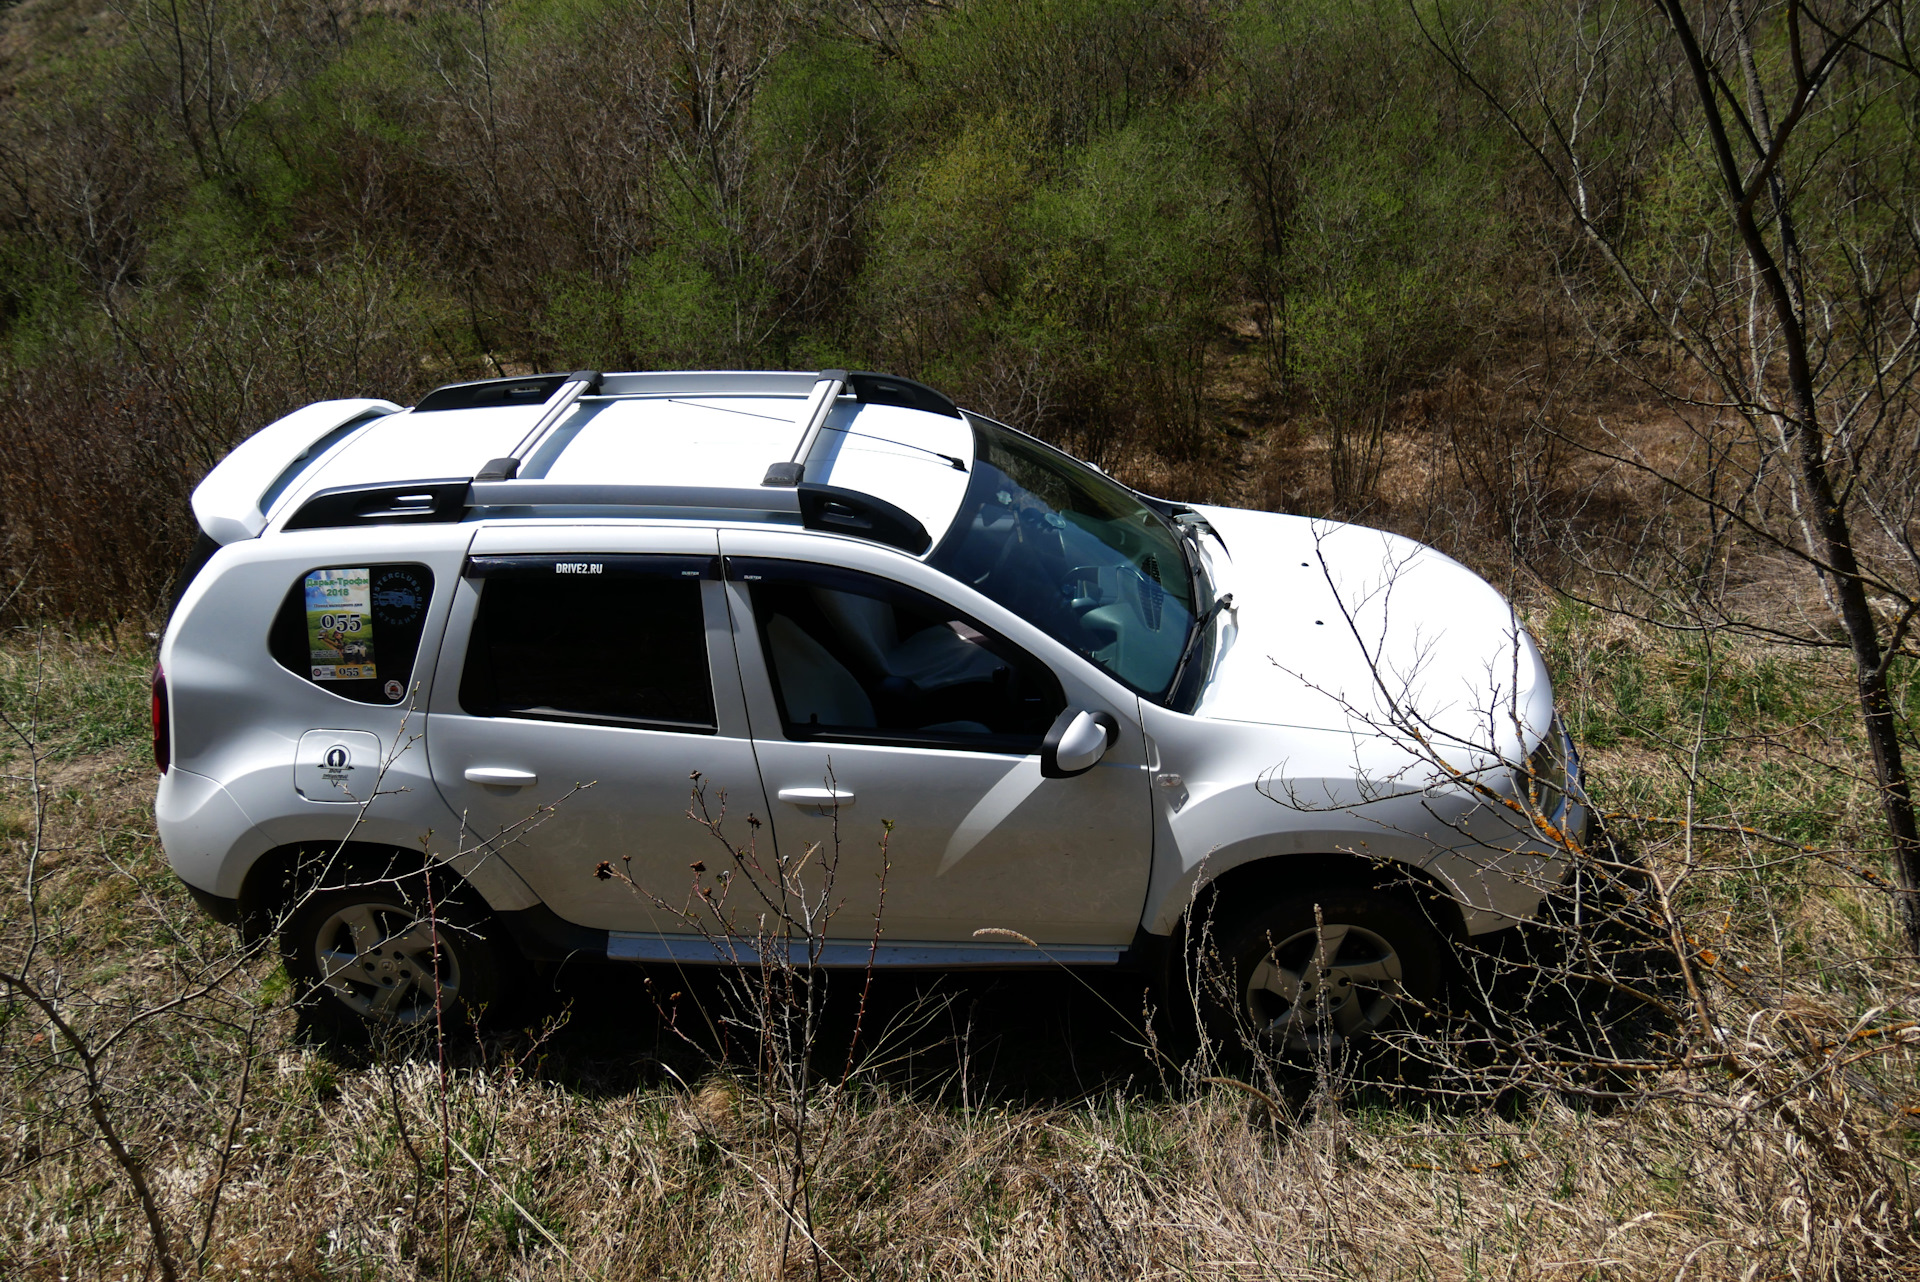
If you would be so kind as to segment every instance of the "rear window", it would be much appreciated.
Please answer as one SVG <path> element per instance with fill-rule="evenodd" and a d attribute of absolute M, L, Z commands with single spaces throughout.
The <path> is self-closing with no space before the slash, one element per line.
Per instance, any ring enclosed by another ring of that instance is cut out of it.
<path fill-rule="evenodd" d="M 711 557 L 597 555 L 563 558 L 550 555 L 473 558 L 467 576 L 482 580 L 480 602 L 459 687 L 462 709 L 474 715 L 578 722 L 691 733 L 715 733 L 716 725 L 700 583 L 712 574 Z"/>
<path fill-rule="evenodd" d="M 282 666 L 331 693 L 362 703 L 393 705 L 404 702 L 410 695 L 412 676 L 434 584 L 430 568 L 414 563 L 314 567 L 292 583 L 269 635 L 271 653 Z"/>

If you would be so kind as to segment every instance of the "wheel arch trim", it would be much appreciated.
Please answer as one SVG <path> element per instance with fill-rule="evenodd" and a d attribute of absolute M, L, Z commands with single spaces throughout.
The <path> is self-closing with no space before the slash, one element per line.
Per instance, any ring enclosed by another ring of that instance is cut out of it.
<path fill-rule="evenodd" d="M 238 898 L 242 930 L 252 939 L 270 932 L 274 919 L 297 900 L 300 890 L 298 880 L 303 859 L 321 869 L 341 859 L 355 866 L 374 861 L 398 861 L 410 872 L 432 868 L 455 888 L 468 888 L 486 910 L 497 915 L 539 902 L 522 880 L 501 860 L 484 851 L 468 852 L 449 858 L 381 841 L 288 841 L 260 852 L 243 875 Z"/>
<path fill-rule="evenodd" d="M 1196 913 L 1209 911 L 1223 893 L 1258 890 L 1265 881 L 1281 881 L 1288 886 L 1404 880 L 1415 893 L 1439 906 L 1436 916 L 1446 935 L 1457 940 L 1472 932 L 1473 900 L 1466 890 L 1433 861 L 1424 864 L 1386 854 L 1363 853 L 1336 845 L 1321 849 L 1275 851 L 1256 839 L 1218 851 L 1193 866 L 1160 896 L 1156 910 L 1143 925 L 1150 935 L 1169 935 L 1184 930 Z"/>

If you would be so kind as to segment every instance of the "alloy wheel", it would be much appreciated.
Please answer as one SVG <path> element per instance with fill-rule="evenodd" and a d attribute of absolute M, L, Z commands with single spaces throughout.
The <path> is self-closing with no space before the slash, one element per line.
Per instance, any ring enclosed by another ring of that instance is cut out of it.
<path fill-rule="evenodd" d="M 1351 1038 L 1376 1031 L 1391 1022 L 1398 1008 L 1403 970 L 1400 956 L 1388 939 L 1366 927 L 1329 921 L 1324 927 L 1308 928 L 1279 941 L 1247 974 L 1244 1006 L 1258 1036 L 1294 1052 L 1336 1048 Z"/>
<path fill-rule="evenodd" d="M 463 976 L 458 949 L 449 946 L 445 927 L 397 905 L 380 902 L 366 902 L 344 905 L 324 920 L 315 935 L 312 963 L 321 982 L 334 997 L 363 1018 L 411 1024 L 432 1018 L 436 1009 L 450 1009 L 458 1000 Z"/>

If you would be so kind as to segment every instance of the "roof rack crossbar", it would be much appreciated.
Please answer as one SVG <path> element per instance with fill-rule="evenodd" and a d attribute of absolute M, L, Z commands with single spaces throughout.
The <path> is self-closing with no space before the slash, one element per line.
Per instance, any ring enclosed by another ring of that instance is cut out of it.
<path fill-rule="evenodd" d="M 489 461 L 476 476 L 477 480 L 492 482 L 511 480 L 517 475 L 520 464 L 578 400 L 600 386 L 603 376 L 599 371 L 583 370 L 570 373 L 549 397 L 534 425 L 509 454 Z"/>
<path fill-rule="evenodd" d="M 802 419 L 803 430 L 789 461 L 770 464 L 762 482 L 762 486 L 792 488 L 804 479 L 806 461 L 837 399 L 847 387 L 850 376 L 846 370 L 821 370 L 806 404 Z"/>

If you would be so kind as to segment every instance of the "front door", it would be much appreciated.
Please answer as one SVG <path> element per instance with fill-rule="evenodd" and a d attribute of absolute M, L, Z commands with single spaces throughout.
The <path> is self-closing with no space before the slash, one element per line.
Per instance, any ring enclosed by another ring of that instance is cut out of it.
<path fill-rule="evenodd" d="M 585 927 L 687 935 L 695 862 L 724 865 L 724 850 L 695 813 L 695 774 L 712 818 L 726 814 L 726 835 L 747 838 L 747 812 L 765 812 L 742 704 L 712 530 L 536 530 L 483 530 L 475 541 L 450 620 L 429 712 L 428 748 L 435 781 L 462 832 L 462 846 L 503 859 L 558 916 Z"/>
<path fill-rule="evenodd" d="M 878 921 L 884 941 L 1018 944 L 1022 936 L 1070 960 L 1073 946 L 1123 947 L 1135 938 L 1150 866 L 1149 791 L 1136 702 L 1061 676 L 989 627 L 932 595 L 873 574 L 803 561 L 728 555 L 726 569 L 736 642 L 765 794 L 780 857 L 790 864 L 811 849 L 809 868 L 837 864 L 829 937 L 866 940 Z M 1069 706 L 1114 714 L 1122 732 L 1099 765 L 1074 778 L 1043 778 L 1039 752 L 1044 733 Z"/>

